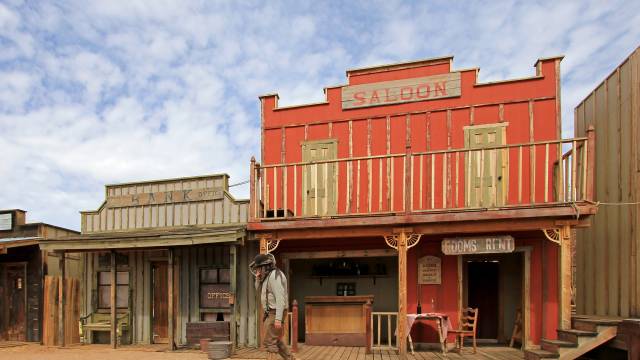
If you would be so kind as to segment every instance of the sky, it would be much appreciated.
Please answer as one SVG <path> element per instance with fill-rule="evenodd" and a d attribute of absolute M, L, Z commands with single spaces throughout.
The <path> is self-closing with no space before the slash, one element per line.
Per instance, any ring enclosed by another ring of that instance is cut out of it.
<path fill-rule="evenodd" d="M 392 1 L 196 1 L 184 0 L 34 1 L 0 0 L 0 209 L 20 208 L 27 211 L 28 222 L 40 221 L 79 230 L 80 210 L 96 210 L 104 199 L 104 184 L 220 173 L 229 173 L 232 185 L 248 179 L 250 157 L 260 155 L 259 95 L 278 92 L 280 106 L 323 101 L 323 87 L 345 83 L 345 69 L 448 55 L 454 55 L 454 69 L 480 67 L 480 82 L 535 75 L 533 65 L 538 58 L 562 54 L 563 137 L 572 137 L 573 108 L 640 44 L 640 1 Z M 249 189 L 245 184 L 231 190 L 238 197 L 246 197 Z"/>

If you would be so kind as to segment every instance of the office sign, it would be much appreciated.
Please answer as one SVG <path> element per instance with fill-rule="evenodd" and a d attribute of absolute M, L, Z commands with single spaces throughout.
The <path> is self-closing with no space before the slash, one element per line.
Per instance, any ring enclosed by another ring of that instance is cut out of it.
<path fill-rule="evenodd" d="M 342 87 L 342 109 L 351 109 L 374 106 L 378 106 L 455 97 L 461 96 L 461 77 L 460 72 L 450 73 L 407 79 L 387 81 L 356 85 L 351 85 Z"/>
<path fill-rule="evenodd" d="M 7 213 L 3 214 L 0 214 L 0 231 L 5 230 L 12 230 L 13 226 L 12 220 L 12 213 Z"/>
<path fill-rule="evenodd" d="M 442 252 L 446 255 L 481 254 L 488 253 L 509 253 L 515 251 L 515 242 L 513 237 L 508 235 L 502 236 L 465 237 L 451 238 L 445 238 L 442 242 L 441 246 Z"/>

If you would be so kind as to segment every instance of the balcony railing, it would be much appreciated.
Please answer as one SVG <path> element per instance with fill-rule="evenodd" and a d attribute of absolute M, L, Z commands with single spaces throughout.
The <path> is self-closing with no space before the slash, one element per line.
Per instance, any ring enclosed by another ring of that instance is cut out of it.
<path fill-rule="evenodd" d="M 489 147 L 456 149 L 345 158 L 307 162 L 261 165 L 252 160 L 251 169 L 251 220 L 348 216 L 375 214 L 416 213 L 495 208 L 559 205 L 593 199 L 593 179 L 595 134 L 591 129 L 587 137 L 513 144 Z"/>

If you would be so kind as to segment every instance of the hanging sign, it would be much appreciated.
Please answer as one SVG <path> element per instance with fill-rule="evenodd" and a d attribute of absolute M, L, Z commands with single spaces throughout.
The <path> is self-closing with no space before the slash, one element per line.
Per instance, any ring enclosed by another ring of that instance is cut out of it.
<path fill-rule="evenodd" d="M 434 256 L 423 256 L 418 261 L 418 284 L 441 284 L 441 258 Z"/>
<path fill-rule="evenodd" d="M 461 77 L 460 72 L 449 73 L 416 78 L 380 82 L 346 86 L 342 87 L 342 109 L 349 109 L 421 101 L 439 99 L 461 96 Z"/>
<path fill-rule="evenodd" d="M 12 230 L 13 226 L 12 221 L 12 213 L 6 213 L 4 214 L 0 214 L 0 230 Z"/>
<path fill-rule="evenodd" d="M 513 237 L 508 235 L 502 236 L 469 237 L 449 238 L 445 238 L 442 242 L 441 248 L 443 253 L 447 255 L 478 254 L 489 253 L 509 253 L 514 251 L 515 247 L 515 242 Z"/>

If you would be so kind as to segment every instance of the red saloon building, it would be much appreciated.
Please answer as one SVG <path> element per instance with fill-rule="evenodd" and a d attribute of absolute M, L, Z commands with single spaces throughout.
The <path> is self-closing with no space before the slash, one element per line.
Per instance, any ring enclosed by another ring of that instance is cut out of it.
<path fill-rule="evenodd" d="M 437 322 L 418 321 L 408 330 L 405 319 L 409 313 L 440 313 L 450 318 L 452 328 L 458 328 L 461 311 L 467 307 L 478 308 L 477 337 L 484 341 L 509 343 L 515 326 L 520 323 L 522 348 L 534 349 L 546 339 L 563 338 L 563 332 L 571 328 L 571 268 L 570 245 L 574 227 L 586 226 L 597 208 L 592 204 L 594 131 L 582 138 L 561 139 L 560 82 L 560 57 L 541 59 L 535 63 L 535 76 L 484 83 L 477 82 L 478 69 L 452 69 L 452 56 L 350 70 L 346 71 L 348 84 L 325 88 L 325 102 L 279 107 L 277 94 L 261 96 L 262 156 L 260 162 L 252 161 L 250 217 L 248 227 L 264 252 L 273 252 L 289 275 L 290 301 L 296 300 L 301 305 L 297 339 L 305 343 L 394 348 L 403 356 L 407 350 L 407 341 L 395 341 L 409 334 L 414 346 L 439 345 Z M 453 343 L 454 335 L 448 334 L 448 343 Z"/>

